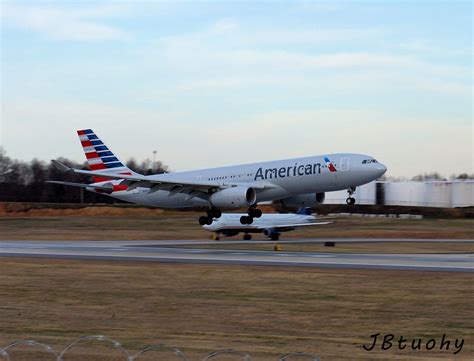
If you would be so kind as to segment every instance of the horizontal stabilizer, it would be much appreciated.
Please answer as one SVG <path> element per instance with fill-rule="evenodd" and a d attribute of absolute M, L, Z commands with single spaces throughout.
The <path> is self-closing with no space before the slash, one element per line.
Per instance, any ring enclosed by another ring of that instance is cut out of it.
<path fill-rule="evenodd" d="M 63 172 L 67 172 L 71 170 L 71 168 L 62 163 L 58 161 L 53 159 L 51 161 L 56 168 L 60 171 Z"/>
<path fill-rule="evenodd" d="M 71 186 L 85 188 L 94 188 L 92 189 L 100 190 L 106 193 L 112 193 L 114 189 L 112 184 L 101 185 L 97 185 L 78 183 L 59 181 L 45 181 L 45 183 L 49 183 L 56 184 Z"/>

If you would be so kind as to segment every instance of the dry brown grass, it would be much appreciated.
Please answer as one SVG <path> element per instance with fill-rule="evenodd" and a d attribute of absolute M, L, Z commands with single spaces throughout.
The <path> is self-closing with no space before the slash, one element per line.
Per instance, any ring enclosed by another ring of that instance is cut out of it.
<path fill-rule="evenodd" d="M 131 212 L 127 215 L 109 216 L 99 214 L 93 217 L 88 216 L 20 217 L 0 217 L 0 240 L 28 240 L 32 239 L 45 240 L 125 240 L 184 239 L 209 239 L 210 233 L 205 231 L 198 225 L 197 220 L 201 213 L 197 212 L 171 212 L 157 213 L 153 216 L 137 214 Z M 346 238 L 350 237 L 373 238 L 433 238 L 474 239 L 474 219 L 433 219 L 411 220 L 380 218 L 360 218 L 348 217 L 333 219 L 334 223 L 322 226 L 301 228 L 283 235 L 282 239 L 289 238 L 310 237 L 323 238 Z"/>
<path fill-rule="evenodd" d="M 193 361 L 212 350 L 231 347 L 250 352 L 256 360 L 276 360 L 278 356 L 290 351 L 305 351 L 317 353 L 324 360 L 451 359 L 452 353 L 395 351 L 368 353 L 361 348 L 373 332 L 392 333 L 409 337 L 440 337 L 444 332 L 451 338 L 466 338 L 464 350 L 455 360 L 467 360 L 473 357 L 472 334 L 474 323 L 472 315 L 473 285 L 472 274 L 430 272 L 345 270 L 206 265 L 45 260 L 13 258 L 0 258 L 0 347 L 16 339 L 31 338 L 51 344 L 58 350 L 79 336 L 89 334 L 105 334 L 123 343 L 129 350 L 137 350 L 147 344 L 161 341 L 182 348 Z M 55 210 L 52 214 L 39 210 L 16 211 L 14 216 L 0 216 L 0 240 L 92 240 L 204 239 L 210 236 L 197 225 L 198 213 L 135 209 L 112 209 Z M 437 219 L 411 220 L 367 218 L 342 218 L 330 225 L 297 230 L 282 237 L 354 237 L 439 238 L 474 239 L 472 219 Z M 284 245 L 284 250 L 375 252 L 454 252 L 472 252 L 472 245 L 424 244 L 338 245 L 334 248 L 311 245 Z M 95 358 L 87 353 L 97 349 L 79 348 L 80 355 L 67 360 L 107 360 L 102 356 Z M 251 245 L 252 249 L 268 249 L 271 245 Z"/>
<path fill-rule="evenodd" d="M 204 265 L 45 260 L 2 258 L 0 262 L 0 346 L 21 338 L 31 338 L 48 343 L 59 349 L 78 336 L 89 334 L 104 334 L 121 342 L 131 351 L 158 340 L 182 348 L 191 359 L 197 360 L 211 350 L 230 347 L 252 353 L 254 360 L 276 360 L 278 355 L 297 350 L 317 353 L 324 360 L 413 360 L 452 359 L 452 353 L 440 352 L 380 351 L 368 353 L 360 347 L 369 341 L 369 335 L 377 332 L 423 338 L 438 337 L 445 333 L 451 338 L 466 338 L 464 349 L 455 360 L 473 359 L 472 314 L 473 290 L 472 274 L 461 273 L 345 270 Z M 82 360 L 105 360 L 104 356 L 95 358 L 82 355 Z"/>

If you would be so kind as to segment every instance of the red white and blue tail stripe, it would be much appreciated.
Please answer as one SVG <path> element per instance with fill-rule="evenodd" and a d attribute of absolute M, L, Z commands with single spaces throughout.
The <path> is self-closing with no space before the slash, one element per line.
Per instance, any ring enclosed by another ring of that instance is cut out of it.
<path fill-rule="evenodd" d="M 80 140 L 90 168 L 93 171 L 98 170 L 113 174 L 131 175 L 135 173 L 126 167 L 104 143 L 98 137 L 90 128 L 77 131 Z M 94 177 L 94 182 L 100 182 L 108 180 L 108 178 Z"/>

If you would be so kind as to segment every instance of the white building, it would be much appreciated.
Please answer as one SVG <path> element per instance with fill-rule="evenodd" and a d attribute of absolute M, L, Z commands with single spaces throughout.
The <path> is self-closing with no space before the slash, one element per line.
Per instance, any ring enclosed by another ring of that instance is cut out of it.
<path fill-rule="evenodd" d="M 426 181 L 422 182 L 414 181 L 392 182 L 372 182 L 357 188 L 355 195 L 356 200 L 356 204 L 381 204 L 390 205 L 413 206 L 438 207 L 461 207 L 474 206 L 474 181 L 470 180 L 462 181 Z M 347 191 L 327 192 L 325 203 L 330 204 L 344 204 L 347 197 Z"/>

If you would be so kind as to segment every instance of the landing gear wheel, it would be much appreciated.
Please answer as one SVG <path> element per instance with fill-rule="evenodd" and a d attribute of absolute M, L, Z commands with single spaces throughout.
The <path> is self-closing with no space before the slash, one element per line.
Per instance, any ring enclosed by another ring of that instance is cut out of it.
<path fill-rule="evenodd" d="M 212 207 L 206 211 L 207 215 L 207 217 L 212 219 L 213 218 L 220 218 L 222 214 L 222 213 L 218 208 Z"/>
<path fill-rule="evenodd" d="M 244 240 L 251 240 L 252 238 L 253 237 L 249 234 L 245 234 L 243 237 Z"/>
<path fill-rule="evenodd" d="M 354 205 L 355 203 L 355 198 L 352 197 L 352 196 L 356 191 L 356 187 L 351 187 L 347 189 L 348 194 L 348 198 L 346 200 L 347 205 Z"/>
<path fill-rule="evenodd" d="M 240 221 L 240 223 L 244 225 L 248 225 L 253 223 L 253 218 L 250 216 L 241 216 Z"/>
<path fill-rule="evenodd" d="M 279 239 L 279 234 L 271 234 L 271 240 L 276 241 L 280 240 Z"/>
<path fill-rule="evenodd" d="M 256 218 L 260 218 L 262 215 L 262 211 L 260 209 L 252 208 L 254 207 L 250 208 L 249 209 L 247 213 L 248 213 L 249 217 Z"/>
<path fill-rule="evenodd" d="M 213 218 L 220 218 L 222 214 L 221 210 L 215 207 L 213 207 L 207 211 L 208 217 Z"/>
<path fill-rule="evenodd" d="M 211 225 L 213 221 L 214 220 L 210 217 L 202 216 L 199 218 L 199 223 L 201 226 L 206 225 Z"/>

